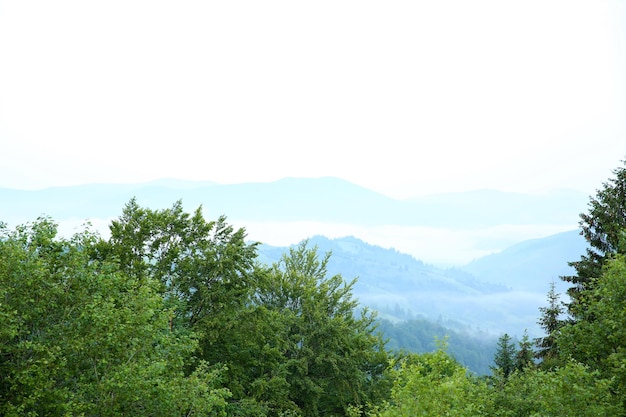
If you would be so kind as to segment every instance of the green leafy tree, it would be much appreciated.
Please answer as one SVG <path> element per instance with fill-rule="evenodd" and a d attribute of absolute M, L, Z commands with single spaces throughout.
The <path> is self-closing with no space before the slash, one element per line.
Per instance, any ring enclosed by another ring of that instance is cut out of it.
<path fill-rule="evenodd" d="M 589 299 L 587 291 L 592 289 L 595 281 L 602 273 L 602 267 L 608 257 L 617 252 L 624 253 L 619 247 L 620 232 L 626 228 L 626 160 L 623 166 L 613 170 L 615 176 L 603 184 L 603 188 L 597 191 L 595 196 L 590 199 L 588 212 L 582 214 L 580 223 L 581 233 L 590 245 L 586 254 L 578 261 L 569 263 L 576 269 L 576 275 L 561 277 L 566 281 L 573 285 L 568 291 L 571 298 L 569 310 L 575 320 L 583 314 Z"/>
<path fill-rule="evenodd" d="M 193 334 L 175 334 L 169 330 L 170 312 L 159 293 L 159 282 L 126 274 L 115 259 L 95 260 L 90 256 L 100 242 L 99 237 L 87 231 L 78 234 L 69 240 L 57 238 L 57 226 L 48 219 L 40 219 L 34 223 L 19 227 L 12 232 L 3 227 L 0 236 L 0 374 L 0 414 L 10 416 L 74 415 L 97 416 L 140 415 L 152 416 L 171 415 L 219 415 L 224 411 L 228 392 L 218 387 L 219 376 L 202 364 L 189 374 L 183 371 L 197 343 Z"/>
<path fill-rule="evenodd" d="M 223 328 L 246 302 L 253 287 L 251 280 L 256 251 L 255 244 L 245 243 L 245 229 L 234 230 L 223 215 L 215 221 L 205 221 L 201 206 L 192 214 L 184 212 L 181 201 L 176 202 L 170 209 L 152 210 L 140 207 L 134 198 L 125 207 L 121 216 L 111 224 L 111 238 L 100 248 L 102 253 L 115 256 L 124 270 L 128 273 L 139 278 L 148 277 L 160 281 L 165 297 L 175 308 L 175 321 L 182 325 L 194 327 L 203 327 L 204 343 L 210 343 L 219 337 Z"/>
<path fill-rule="evenodd" d="M 281 396 L 286 404 L 295 405 L 298 412 L 305 416 L 344 416 L 350 409 L 379 401 L 384 395 L 384 372 L 387 366 L 387 356 L 381 338 L 375 334 L 374 315 L 364 311 L 357 313 L 358 302 L 352 298 L 353 281 L 347 282 L 339 275 L 327 276 L 327 264 L 331 253 L 320 258 L 316 248 L 308 248 L 307 242 L 303 242 L 283 256 L 280 261 L 267 270 L 255 296 L 255 305 L 272 319 L 266 328 L 271 332 L 263 335 L 265 354 L 272 356 L 273 366 L 265 369 L 265 375 L 260 378 L 264 387 L 270 385 L 283 391 Z"/>
<path fill-rule="evenodd" d="M 93 259 L 118 259 L 122 269 L 138 281 L 153 280 L 160 283 L 160 290 L 166 305 L 171 306 L 170 330 L 178 335 L 198 334 L 198 348 L 195 352 L 195 360 L 226 365 L 222 377 L 231 394 L 227 410 L 230 415 L 278 415 L 282 413 L 295 413 L 307 416 L 344 414 L 350 405 L 363 405 L 385 391 L 377 387 L 388 361 L 382 340 L 374 334 L 374 316 L 366 312 L 356 317 L 357 302 L 351 298 L 352 283 L 345 283 L 340 276 L 326 277 L 327 257 L 320 260 L 315 250 L 309 250 L 303 245 L 293 250 L 273 267 L 255 265 L 256 245 L 246 243 L 244 229 L 236 231 L 221 217 L 215 222 L 205 221 L 199 208 L 194 214 L 185 214 L 179 201 L 166 210 L 152 210 L 141 207 L 132 199 L 111 226 L 111 238 L 93 251 Z M 187 371 L 195 370 L 195 364 L 190 364 Z"/>
<path fill-rule="evenodd" d="M 487 415 L 493 415 L 493 406 L 492 395 L 485 381 L 474 377 L 445 351 L 445 345 L 434 352 L 421 354 L 409 354 L 403 357 L 395 366 L 394 383 L 390 400 L 382 404 L 378 410 L 374 410 L 368 415 L 380 417 L 423 416 L 445 416 L 456 417 Z"/>
<path fill-rule="evenodd" d="M 623 415 L 618 399 L 611 393 L 611 381 L 600 377 L 598 373 L 579 363 L 571 361 L 551 371 L 536 369 L 529 369 L 524 372 L 515 372 L 510 375 L 506 384 L 494 388 L 491 393 L 495 411 L 491 415 L 501 417 L 524 417 L 528 416 L 545 417 L 577 417 L 618 416 Z"/>
<path fill-rule="evenodd" d="M 200 207 L 192 213 L 185 212 L 179 200 L 168 209 L 154 210 L 142 207 L 133 198 L 125 207 L 120 217 L 111 223 L 111 238 L 99 246 L 92 256 L 118 259 L 123 270 L 138 280 L 153 280 L 159 282 L 161 295 L 171 310 L 170 331 L 183 336 L 190 333 L 198 335 L 197 348 L 193 355 L 197 362 L 188 365 L 188 372 L 193 371 L 198 362 L 226 366 L 222 376 L 232 395 L 228 407 L 230 415 L 244 414 L 263 415 L 268 411 L 264 405 L 249 396 L 252 377 L 262 358 L 254 349 L 254 341 L 263 337 L 262 332 L 279 324 L 266 322 L 276 319 L 252 307 L 252 296 L 257 288 L 255 268 L 256 245 L 247 243 L 244 229 L 235 230 L 222 215 L 215 221 L 206 221 Z M 274 395 L 266 392 L 265 396 Z"/>
<path fill-rule="evenodd" d="M 185 214 L 179 201 L 166 210 L 152 210 L 141 207 L 132 199 L 111 227 L 111 238 L 93 251 L 93 259 L 118 259 L 122 270 L 139 281 L 150 280 L 158 282 L 162 297 L 171 309 L 170 330 L 177 335 L 198 334 L 198 348 L 195 352 L 195 360 L 225 367 L 222 377 L 231 394 L 227 408 L 228 415 L 253 416 L 294 413 L 306 416 L 329 415 L 344 415 L 350 406 L 364 405 L 385 393 L 379 382 L 388 363 L 382 340 L 374 334 L 374 316 L 366 312 L 359 316 L 355 313 L 358 305 L 351 295 L 353 283 L 346 283 L 340 276 L 326 277 L 326 268 L 329 255 L 320 260 L 316 252 L 301 245 L 270 268 L 255 264 L 256 245 L 246 243 L 244 229 L 236 231 L 221 217 L 215 222 L 205 221 L 199 208 L 194 214 Z M 188 364 L 188 372 L 195 370 L 195 364 Z"/>
<path fill-rule="evenodd" d="M 563 327 L 558 338 L 558 343 L 564 357 L 570 357 L 595 369 L 605 378 L 611 378 L 615 383 L 615 392 L 626 398 L 626 255 L 620 254 L 614 254 L 606 263 L 603 273 L 594 284 L 594 288 L 586 312 L 594 320 L 588 320 L 584 318 Z"/>
<path fill-rule="evenodd" d="M 493 368 L 497 373 L 506 379 L 515 369 L 515 364 L 516 352 L 515 345 L 509 335 L 505 332 L 498 340 L 496 351 L 494 358 L 495 368 Z"/>
<path fill-rule="evenodd" d="M 512 372 L 508 377 L 505 384 L 488 385 L 485 379 L 475 378 L 442 350 L 432 353 L 406 356 L 396 366 L 394 372 L 394 384 L 390 400 L 368 414 L 372 417 L 435 416 L 554 417 L 624 416 L 620 403 L 620 398 L 612 393 L 612 382 L 586 366 L 574 361 L 568 361 L 561 367 L 548 371 L 532 367 L 526 368 L 524 372 Z"/>

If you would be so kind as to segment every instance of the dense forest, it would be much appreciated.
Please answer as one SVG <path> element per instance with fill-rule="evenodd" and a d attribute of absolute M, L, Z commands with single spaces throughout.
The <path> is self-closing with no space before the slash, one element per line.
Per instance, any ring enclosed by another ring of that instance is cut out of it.
<path fill-rule="evenodd" d="M 395 322 L 385 319 L 378 318 L 377 329 L 385 339 L 385 347 L 389 352 L 405 351 L 417 353 L 431 352 L 437 349 L 440 342 L 445 340 L 447 352 L 472 373 L 479 375 L 492 375 L 492 368 L 496 347 L 496 336 L 473 329 L 466 329 L 456 330 L 437 322 L 422 318 L 412 318 L 407 320 Z"/>
<path fill-rule="evenodd" d="M 537 318 L 546 336 L 531 341 L 527 335 L 517 342 L 504 333 L 498 340 L 490 376 L 476 376 L 456 360 L 459 353 L 448 351 L 446 337 L 439 338 L 433 351 L 422 353 L 399 351 L 386 344 L 379 328 L 391 325 L 377 320 L 376 314 L 360 307 L 351 292 L 355 282 L 327 273 L 328 255 L 304 242 L 290 250 L 271 266 L 257 261 L 256 244 L 246 242 L 245 229 L 234 229 L 224 217 L 208 222 L 200 209 L 188 214 L 180 202 L 165 210 L 151 210 L 131 200 L 110 226 L 110 237 L 105 239 L 87 227 L 70 238 L 60 237 L 54 220 L 44 217 L 10 230 L 4 223 L 0 227 L 0 415 L 11 416 L 474 416 L 626 416 L 626 167 L 620 167 L 589 201 L 589 212 L 581 214 L 580 229 L 590 246 L 586 256 L 572 262 L 577 274 L 564 278 L 571 286 L 567 305 L 552 287 Z"/>

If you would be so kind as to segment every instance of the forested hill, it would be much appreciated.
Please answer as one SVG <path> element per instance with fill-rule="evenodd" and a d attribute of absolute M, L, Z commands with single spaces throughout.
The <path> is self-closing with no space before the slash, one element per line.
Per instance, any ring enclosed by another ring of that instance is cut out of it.
<path fill-rule="evenodd" d="M 544 238 L 525 241 L 497 253 L 476 260 L 462 268 L 439 268 L 393 249 L 370 244 L 354 237 L 332 239 L 322 236 L 312 236 L 307 242 L 323 253 L 330 252 L 328 271 L 329 275 L 341 274 L 346 281 L 357 277 L 353 293 L 361 304 L 377 311 L 381 322 L 380 330 L 389 341 L 388 346 L 393 349 L 405 349 L 418 352 L 432 351 L 435 347 L 435 338 L 442 339 L 447 336 L 451 354 L 471 370 L 479 374 L 490 373 L 497 337 L 505 331 L 519 339 L 526 330 L 535 337 L 541 336 L 542 332 L 537 323 L 540 308 L 547 304 L 546 294 L 553 280 L 561 289 L 567 286 L 558 277 L 572 273 L 568 261 L 581 257 L 587 245 L 576 229 Z M 271 264 L 278 261 L 289 248 L 260 245 L 258 249 L 260 263 Z"/>
<path fill-rule="evenodd" d="M 480 375 L 491 375 L 494 364 L 494 357 L 497 347 L 497 337 L 472 329 L 458 329 L 459 326 L 449 327 L 451 323 L 443 323 L 422 318 L 413 318 L 403 321 L 395 322 L 385 319 L 379 319 L 377 330 L 381 332 L 386 341 L 386 346 L 389 350 L 422 353 L 437 351 L 437 344 L 445 341 L 449 354 L 475 374 Z"/>
<path fill-rule="evenodd" d="M 442 321 L 456 330 L 478 330 L 496 335 L 505 332 L 521 337 L 525 329 L 532 335 L 539 336 L 541 332 L 536 322 L 539 308 L 545 305 L 550 283 L 571 272 L 567 263 L 583 254 L 585 246 L 580 244 L 581 238 L 576 230 L 540 239 L 535 239 L 521 243 L 503 251 L 474 261 L 466 268 L 442 268 L 427 264 L 420 260 L 396 250 L 369 244 L 354 237 L 331 239 L 321 236 L 314 236 L 309 239 L 309 244 L 318 248 L 322 252 L 332 252 L 327 268 L 330 274 L 340 274 L 346 279 L 358 278 L 354 288 L 354 293 L 361 303 L 379 312 L 380 317 L 395 321 L 417 318 Z M 288 248 L 259 245 L 259 260 L 268 264 L 277 260 Z M 503 264 L 509 267 L 501 275 L 497 274 L 504 269 Z M 494 274 L 480 274 L 484 271 L 494 271 Z"/>
<path fill-rule="evenodd" d="M 500 252 L 477 259 L 462 267 L 462 269 L 485 281 L 495 284 L 505 285 L 514 289 L 532 292 L 545 292 L 549 281 L 554 281 L 558 292 L 565 292 L 568 287 L 567 283 L 561 280 L 560 276 L 570 275 L 575 271 L 567 263 L 578 259 L 584 254 L 588 244 L 578 229 L 552 235 L 544 238 L 527 240 L 511 246 Z"/>
<path fill-rule="evenodd" d="M 314 236 L 307 240 L 310 245 L 315 246 L 322 252 L 331 252 L 332 254 L 328 267 L 331 274 L 341 274 L 347 279 L 358 277 L 354 292 L 363 300 L 369 303 L 376 300 L 376 294 L 381 303 L 396 304 L 395 295 L 417 291 L 432 292 L 448 292 L 466 294 L 474 294 L 502 292 L 508 290 L 505 286 L 480 282 L 471 275 L 455 269 L 444 269 L 426 264 L 410 255 L 402 253 L 392 248 L 383 248 L 376 245 L 372 245 L 352 236 L 342 238 L 332 239 L 322 236 Z M 260 259 L 267 263 L 278 260 L 286 248 L 261 245 L 259 249 Z"/>

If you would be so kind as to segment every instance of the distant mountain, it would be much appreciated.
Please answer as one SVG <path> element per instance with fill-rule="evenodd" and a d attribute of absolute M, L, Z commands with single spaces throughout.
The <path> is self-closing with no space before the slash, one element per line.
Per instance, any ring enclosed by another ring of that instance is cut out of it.
<path fill-rule="evenodd" d="M 182 180 L 174 178 L 162 178 L 145 183 L 146 185 L 153 186 L 160 186 L 172 189 L 194 189 L 209 186 L 219 185 L 218 183 L 210 181 L 196 181 Z"/>
<path fill-rule="evenodd" d="M 468 273 L 452 269 L 446 270 L 425 264 L 410 255 L 401 253 L 394 249 L 388 249 L 366 243 L 354 237 L 331 239 L 321 236 L 315 236 L 308 239 L 309 246 L 318 248 L 320 254 L 332 253 L 327 272 L 332 275 L 340 274 L 346 279 L 359 278 L 354 290 L 357 296 L 368 299 L 384 299 L 386 294 L 394 298 L 396 294 L 416 291 L 441 292 L 451 292 L 461 294 L 476 294 L 501 292 L 507 289 L 503 286 L 480 282 Z M 262 244 L 259 248 L 261 262 L 270 263 L 276 261 L 288 248 L 274 247 Z"/>
<path fill-rule="evenodd" d="M 412 203 L 418 206 L 431 217 L 431 224 L 454 226 L 484 226 L 496 224 L 528 224 L 545 223 L 562 224 L 566 223 L 577 224 L 578 220 L 578 214 L 583 211 L 588 200 L 588 195 L 577 191 L 560 189 L 549 193 L 536 195 L 490 190 L 479 190 L 457 193 L 437 194 L 411 199 Z"/>
<path fill-rule="evenodd" d="M 94 184 L 79 186 L 50 188 L 41 190 L 22 190 L 0 189 L 1 217 L 25 217 L 29 220 L 44 213 L 58 219 L 69 217 L 111 217 L 119 214 L 124 204 L 134 196 L 141 205 L 153 208 L 165 208 L 181 198 L 187 209 L 192 210 L 201 205 L 213 216 L 225 214 L 230 218 L 260 221 L 282 221 L 305 220 L 347 222 L 370 224 L 384 218 L 383 214 L 403 211 L 404 203 L 336 178 L 300 179 L 286 178 L 275 182 L 231 184 L 196 183 L 169 179 L 140 184 Z"/>
<path fill-rule="evenodd" d="M 362 304 L 380 312 L 381 317 L 395 321 L 417 317 L 439 320 L 457 321 L 464 326 L 482 327 L 496 332 L 500 331 L 501 319 L 500 310 L 495 318 L 489 311 L 490 306 L 482 302 L 486 298 L 496 298 L 501 294 L 508 292 L 507 288 L 482 282 L 465 272 L 453 269 L 446 270 L 425 264 L 409 255 L 403 254 L 393 249 L 387 249 L 366 243 L 353 237 L 330 239 L 320 236 L 309 239 L 309 247 L 317 246 L 320 255 L 330 251 L 331 255 L 328 266 L 328 275 L 341 274 L 345 280 L 358 279 L 353 292 Z M 269 264 L 279 259 L 289 248 L 284 248 L 259 245 L 259 261 Z"/>
<path fill-rule="evenodd" d="M 358 278 L 352 293 L 362 305 L 377 311 L 380 325 L 379 329 L 388 340 L 388 347 L 392 349 L 402 349 L 419 352 L 435 350 L 435 339 L 448 336 L 449 351 L 463 364 L 479 374 L 489 374 L 499 329 L 488 326 L 493 319 L 489 318 L 483 322 L 481 318 L 456 312 L 454 308 L 468 308 L 467 303 L 459 303 L 454 300 L 482 299 L 485 295 L 494 296 L 509 290 L 504 287 L 481 282 L 466 272 L 453 269 L 441 269 L 394 250 L 368 244 L 354 237 L 331 239 L 321 236 L 315 236 L 307 240 L 309 247 L 317 247 L 319 256 L 331 252 L 327 271 L 329 276 L 340 274 L 347 281 Z M 265 245 L 258 245 L 259 262 L 269 264 L 277 262 L 290 248 Z M 480 316 L 480 311 L 474 308 L 474 312 Z"/>
<path fill-rule="evenodd" d="M 519 336 L 527 329 L 532 336 L 542 335 L 536 322 L 539 316 L 539 307 L 546 305 L 546 294 L 552 279 L 563 292 L 567 286 L 559 281 L 559 276 L 570 272 L 567 262 L 578 259 L 586 247 L 575 230 L 539 239 L 529 240 L 513 246 L 499 253 L 476 260 L 464 268 L 438 268 L 395 250 L 368 244 L 354 237 L 330 239 L 318 235 L 309 239 L 309 247 L 317 246 L 320 253 L 332 252 L 328 267 L 328 274 L 340 274 L 347 280 L 358 278 L 353 292 L 362 304 L 380 312 L 381 317 L 395 322 L 408 319 L 422 317 L 431 320 L 444 320 L 452 327 L 462 331 L 472 328 L 494 334 L 506 332 Z M 277 261 L 289 248 L 259 245 L 259 262 L 269 263 Z"/>
<path fill-rule="evenodd" d="M 528 238 L 540 237 L 576 227 L 579 213 L 585 210 L 587 198 L 584 194 L 570 191 L 557 191 L 543 195 L 528 195 L 485 190 L 472 192 L 432 195 L 410 200 L 397 200 L 337 178 L 285 178 L 278 181 L 263 183 L 225 184 L 165 179 L 139 184 L 94 184 L 33 190 L 0 189 L 0 219 L 12 227 L 35 219 L 42 214 L 48 215 L 61 224 L 63 233 L 70 233 L 86 220 L 90 220 L 104 234 L 108 233 L 107 225 L 111 219 L 120 215 L 124 205 L 134 196 L 142 206 L 158 209 L 170 207 L 176 200 L 182 200 L 185 210 L 192 211 L 202 205 L 206 218 L 213 219 L 225 214 L 231 223 L 254 232 L 253 239 L 277 245 L 289 244 L 316 234 L 330 235 L 334 237 L 350 235 L 381 245 L 395 247 L 422 259 L 442 265 L 461 265 L 474 258 L 497 251 Z"/>
<path fill-rule="evenodd" d="M 547 293 L 550 282 L 555 281 L 558 292 L 564 292 L 569 285 L 561 280 L 560 276 L 570 275 L 574 273 L 574 269 L 568 266 L 568 262 L 579 260 L 581 255 L 585 254 L 587 243 L 577 229 L 567 232 L 560 233 L 545 238 L 528 240 L 512 246 L 498 253 L 486 256 L 476 260 L 460 268 L 472 274 L 482 281 L 505 286 L 518 290 Z"/>
<path fill-rule="evenodd" d="M 165 208 L 180 198 L 190 211 L 200 205 L 213 215 L 225 214 L 230 218 L 253 221 L 310 221 L 373 225 L 393 225 L 443 227 L 480 227 L 502 224 L 576 224 L 579 212 L 583 210 L 588 196 L 578 192 L 560 191 L 540 196 L 490 191 L 444 194 L 409 200 L 396 200 L 338 178 L 325 177 L 321 178 L 287 178 L 269 183 L 218 184 L 206 182 L 193 182 L 170 179 L 141 184 L 99 184 L 31 190 L 0 189 L 0 218 L 29 220 L 45 213 L 57 219 L 68 217 L 88 218 L 95 217 L 111 217 L 119 214 L 124 203 L 135 195 L 140 204 L 154 208 Z"/>
<path fill-rule="evenodd" d="M 497 336 L 474 331 L 460 330 L 455 330 L 449 327 L 444 323 L 422 319 L 412 319 L 405 321 L 393 323 L 388 320 L 380 319 L 378 329 L 387 340 L 387 348 L 393 350 L 401 350 L 420 353 L 436 351 L 437 347 L 437 340 L 447 340 L 449 353 L 470 370 L 479 375 L 488 375 L 492 373 L 490 367 L 494 365 L 493 361 L 497 345 Z"/>

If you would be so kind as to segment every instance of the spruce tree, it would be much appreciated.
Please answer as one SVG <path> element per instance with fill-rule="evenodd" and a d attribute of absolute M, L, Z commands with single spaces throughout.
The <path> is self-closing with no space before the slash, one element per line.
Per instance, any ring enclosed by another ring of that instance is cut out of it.
<path fill-rule="evenodd" d="M 532 343 L 526 330 L 521 340 L 518 345 L 519 349 L 515 355 L 515 363 L 514 368 L 519 371 L 523 371 L 528 368 L 534 365 L 533 359 L 535 354 L 533 350 Z"/>
<path fill-rule="evenodd" d="M 602 267 L 611 254 L 619 253 L 620 232 L 626 228 L 626 161 L 622 161 L 624 165 L 614 170 L 615 177 L 602 184 L 603 188 L 597 191 L 595 197 L 590 197 L 589 211 L 580 215 L 581 234 L 585 237 L 590 246 L 579 261 L 570 262 L 570 266 L 575 267 L 576 275 L 561 277 L 573 286 L 567 291 L 572 299 L 568 309 L 575 321 L 584 313 L 588 303 L 587 296 L 593 288 L 593 284 L 602 273 Z"/>
<path fill-rule="evenodd" d="M 555 283 L 551 282 L 547 296 L 548 302 L 548 307 L 540 307 L 541 316 L 537 322 L 545 332 L 546 336 L 535 339 L 535 344 L 538 349 L 534 356 L 541 361 L 542 368 L 549 368 L 553 366 L 553 362 L 557 359 L 558 353 L 556 342 L 557 331 L 564 325 L 559 316 L 565 311 L 559 300 L 559 295 L 555 290 Z"/>
<path fill-rule="evenodd" d="M 515 361 L 516 351 L 515 346 L 510 336 L 505 332 L 498 340 L 496 351 L 494 357 L 494 362 L 496 366 L 493 370 L 500 373 L 506 379 L 515 369 Z"/>

